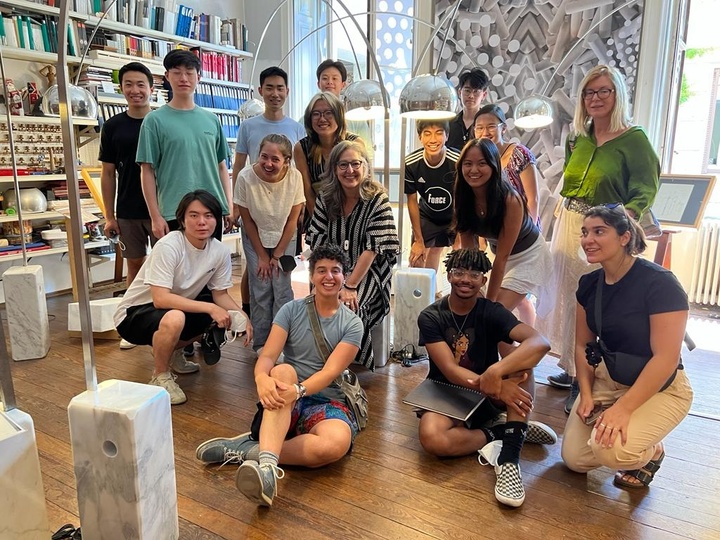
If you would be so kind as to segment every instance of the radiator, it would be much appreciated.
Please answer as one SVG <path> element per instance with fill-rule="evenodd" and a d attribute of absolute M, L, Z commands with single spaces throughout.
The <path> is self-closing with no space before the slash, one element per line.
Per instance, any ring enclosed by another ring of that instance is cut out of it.
<path fill-rule="evenodd" d="M 720 222 L 704 222 L 699 232 L 689 294 L 690 302 L 702 304 L 720 305 Z"/>

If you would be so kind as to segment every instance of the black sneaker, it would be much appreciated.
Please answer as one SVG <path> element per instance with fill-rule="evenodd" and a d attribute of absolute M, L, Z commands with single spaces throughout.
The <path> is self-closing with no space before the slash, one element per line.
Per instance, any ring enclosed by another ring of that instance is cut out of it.
<path fill-rule="evenodd" d="M 204 360 L 207 365 L 213 365 L 220 361 L 221 354 L 221 349 L 226 341 L 226 330 L 217 326 L 217 323 L 213 322 L 204 333 L 201 342 L 201 349 L 203 353 Z"/>
<path fill-rule="evenodd" d="M 554 387 L 566 389 L 570 389 L 573 381 L 575 378 L 564 371 L 558 374 L 552 375 L 547 377 L 548 382 Z"/>

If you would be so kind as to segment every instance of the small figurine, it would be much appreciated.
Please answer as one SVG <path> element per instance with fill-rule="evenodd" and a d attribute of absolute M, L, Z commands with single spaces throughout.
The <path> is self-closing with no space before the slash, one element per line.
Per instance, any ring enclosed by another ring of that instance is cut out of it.
<path fill-rule="evenodd" d="M 5 79 L 6 97 L 6 104 L 11 115 L 24 116 L 24 112 L 21 92 L 16 89 L 12 79 Z"/>

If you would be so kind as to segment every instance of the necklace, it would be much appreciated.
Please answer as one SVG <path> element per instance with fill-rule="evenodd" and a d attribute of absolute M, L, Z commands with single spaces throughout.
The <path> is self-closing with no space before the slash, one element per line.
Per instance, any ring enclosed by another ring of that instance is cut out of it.
<path fill-rule="evenodd" d="M 458 325 L 458 323 L 454 315 L 451 304 L 450 305 L 450 300 L 448 297 L 448 306 L 450 311 L 451 317 L 458 331 L 458 333 L 462 333 L 465 325 L 472 310 L 465 315 L 463 320 L 462 325 Z"/>
<path fill-rule="evenodd" d="M 507 143 L 504 148 L 500 156 L 501 160 L 505 154 L 513 145 L 512 143 Z"/>

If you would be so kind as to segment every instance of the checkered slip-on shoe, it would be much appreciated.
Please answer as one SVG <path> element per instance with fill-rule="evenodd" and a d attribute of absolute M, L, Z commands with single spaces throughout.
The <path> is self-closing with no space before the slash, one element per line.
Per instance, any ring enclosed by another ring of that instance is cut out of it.
<path fill-rule="evenodd" d="M 495 497 L 501 503 L 513 507 L 518 507 L 522 505 L 525 498 L 525 494 L 519 464 L 509 463 L 504 463 L 495 467 L 496 476 L 495 493 Z"/>
<path fill-rule="evenodd" d="M 558 439 L 557 435 L 551 427 L 543 423 L 532 420 L 528 422 L 528 428 L 525 442 L 544 445 L 551 445 L 556 443 Z"/>

